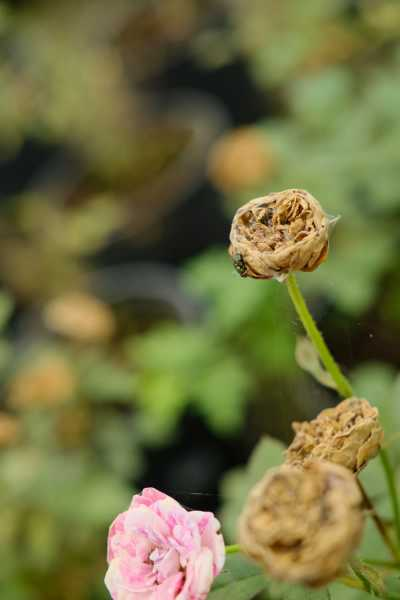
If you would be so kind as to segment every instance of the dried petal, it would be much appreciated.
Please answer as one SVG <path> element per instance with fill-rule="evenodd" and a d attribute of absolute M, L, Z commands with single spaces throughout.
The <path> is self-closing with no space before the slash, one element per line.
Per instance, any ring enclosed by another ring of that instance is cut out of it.
<path fill-rule="evenodd" d="M 355 472 L 359 471 L 378 453 L 384 434 L 379 422 L 378 409 L 370 405 L 367 400 L 355 397 L 351 397 L 339 403 L 336 407 L 323 410 L 315 419 L 309 422 L 293 423 L 293 428 L 296 434 L 294 439 L 286 452 L 286 463 L 298 465 L 304 465 L 311 459 L 318 458 L 342 465 Z"/>
<path fill-rule="evenodd" d="M 256 278 L 269 279 L 274 277 L 281 281 L 290 273 L 296 271 L 313 271 L 326 258 L 328 250 L 328 232 L 329 220 L 316 199 L 305 190 L 290 189 L 279 192 L 271 193 L 264 197 L 254 199 L 239 208 L 234 217 L 230 235 L 231 244 L 229 252 L 235 263 L 242 262 L 245 267 L 241 275 Z"/>
<path fill-rule="evenodd" d="M 353 474 L 343 467 L 323 461 L 311 461 L 306 469 L 299 469 L 289 464 L 270 470 L 251 492 L 239 521 L 239 542 L 244 552 L 261 564 L 272 577 L 294 583 L 302 583 L 313 587 L 323 585 L 334 579 L 341 571 L 360 540 L 363 527 L 362 497 Z"/>

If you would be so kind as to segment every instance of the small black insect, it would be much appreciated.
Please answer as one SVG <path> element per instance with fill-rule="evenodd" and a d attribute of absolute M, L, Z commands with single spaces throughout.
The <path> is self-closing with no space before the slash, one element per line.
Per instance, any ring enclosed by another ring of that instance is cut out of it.
<path fill-rule="evenodd" d="M 233 264 L 236 270 L 242 278 L 247 276 L 247 268 L 245 264 L 242 256 L 240 253 L 236 253 L 232 258 Z"/>

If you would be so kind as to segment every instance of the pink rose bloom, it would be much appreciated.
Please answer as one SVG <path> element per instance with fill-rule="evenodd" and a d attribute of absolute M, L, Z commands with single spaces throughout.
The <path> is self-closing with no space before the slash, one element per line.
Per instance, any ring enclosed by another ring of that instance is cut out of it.
<path fill-rule="evenodd" d="M 175 500 L 153 488 L 145 488 L 141 494 L 134 496 L 128 510 L 117 517 L 111 526 L 109 533 L 107 558 L 109 566 L 105 579 L 105 584 L 114 600 L 204 600 L 207 596 L 214 578 L 219 574 L 224 564 L 225 552 L 223 537 L 219 532 L 220 524 L 212 513 L 199 511 L 187 511 Z"/>

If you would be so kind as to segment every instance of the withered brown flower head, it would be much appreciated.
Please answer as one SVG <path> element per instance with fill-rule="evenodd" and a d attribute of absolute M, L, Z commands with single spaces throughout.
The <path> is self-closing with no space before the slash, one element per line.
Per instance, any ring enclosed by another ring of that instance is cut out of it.
<path fill-rule="evenodd" d="M 313 271 L 326 258 L 328 250 L 328 232 L 329 220 L 316 199 L 305 190 L 289 189 L 279 192 L 270 193 L 266 196 L 252 200 L 237 210 L 233 220 L 230 235 L 231 244 L 229 250 L 235 266 L 242 276 L 265 279 L 276 278 L 281 281 L 290 273 L 296 271 Z"/>
<path fill-rule="evenodd" d="M 367 400 L 355 397 L 351 397 L 339 403 L 336 407 L 323 410 L 315 419 L 309 422 L 293 423 L 293 428 L 296 434 L 294 439 L 286 452 L 286 462 L 295 465 L 305 465 L 311 459 L 320 458 L 346 467 L 354 472 L 358 472 L 378 453 L 384 434 L 379 422 L 378 410 L 369 404 Z"/>
<path fill-rule="evenodd" d="M 270 470 L 252 490 L 239 520 L 239 542 L 243 551 L 263 566 L 273 578 L 315 587 L 324 585 L 335 578 L 342 570 L 361 537 L 363 526 L 362 497 L 353 474 L 343 467 L 323 461 L 312 461 L 305 470 L 287 464 Z"/>

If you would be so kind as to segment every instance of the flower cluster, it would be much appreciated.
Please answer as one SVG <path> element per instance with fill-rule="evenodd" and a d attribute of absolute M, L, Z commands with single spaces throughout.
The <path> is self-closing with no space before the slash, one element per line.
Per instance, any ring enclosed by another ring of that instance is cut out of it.
<path fill-rule="evenodd" d="M 377 410 L 364 399 L 349 397 L 333 408 L 323 410 L 312 422 L 294 423 L 295 438 L 287 450 L 285 464 L 268 472 L 250 493 L 239 522 L 239 542 L 244 551 L 262 565 L 269 574 L 278 579 L 314 586 L 323 585 L 335 578 L 342 571 L 361 537 L 363 526 L 363 498 L 355 476 L 379 450 L 383 437 Z M 304 190 L 290 189 L 252 200 L 237 210 L 232 223 L 229 252 L 241 276 L 265 279 L 275 278 L 282 282 L 293 271 L 313 271 L 327 256 L 329 219 L 315 198 Z"/>
<path fill-rule="evenodd" d="M 314 586 L 323 585 L 335 578 L 342 570 L 360 540 L 363 528 L 362 497 L 354 474 L 376 455 L 383 438 L 383 433 L 378 421 L 378 411 L 365 400 L 353 397 L 345 400 L 334 408 L 323 410 L 314 421 L 293 424 L 296 436 L 286 453 L 286 462 L 281 467 L 269 471 L 251 492 L 241 516 L 239 526 L 239 541 L 245 552 L 263 566 L 267 572 L 278 579 Z"/>
<path fill-rule="evenodd" d="M 364 399 L 351 396 L 332 408 L 326 409 L 310 422 L 293 423 L 295 437 L 286 451 L 284 464 L 268 471 L 250 492 L 240 517 L 238 527 L 239 544 L 242 551 L 257 562 L 274 578 L 315 587 L 327 584 L 343 572 L 348 561 L 361 539 L 364 523 L 364 494 L 356 478 L 358 473 L 379 451 L 383 438 L 377 410 Z M 215 577 L 220 573 L 224 564 L 225 550 L 219 524 L 212 513 L 186 510 L 173 499 L 149 487 L 134 497 L 128 511 L 118 516 L 110 528 L 108 551 L 108 569 L 105 582 L 113 600 L 205 600 Z M 314 270 L 327 256 L 329 220 L 317 201 L 305 190 L 285 190 L 249 202 L 238 210 L 232 224 L 230 254 L 241 276 L 265 279 L 274 278 L 282 281 L 293 271 Z"/>

